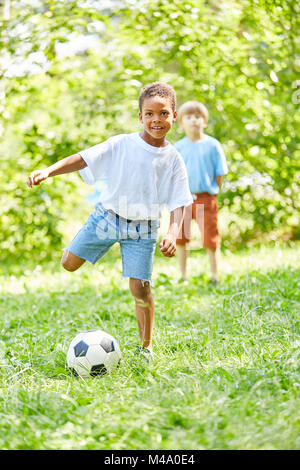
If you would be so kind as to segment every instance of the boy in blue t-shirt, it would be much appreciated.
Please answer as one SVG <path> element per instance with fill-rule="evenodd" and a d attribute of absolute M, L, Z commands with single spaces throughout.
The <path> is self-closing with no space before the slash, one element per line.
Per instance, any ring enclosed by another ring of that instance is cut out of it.
<path fill-rule="evenodd" d="M 204 104 L 194 101 L 188 101 L 179 108 L 178 114 L 179 126 L 184 129 L 186 136 L 175 144 L 175 148 L 182 154 L 187 170 L 190 190 L 194 199 L 193 205 L 187 208 L 182 229 L 182 236 L 176 240 L 182 279 L 187 279 L 186 271 L 187 259 L 186 245 L 190 240 L 190 232 L 191 220 L 195 219 L 202 234 L 203 244 L 208 253 L 212 275 L 211 283 L 216 285 L 218 278 L 218 267 L 221 237 L 218 230 L 217 215 L 218 211 L 217 198 L 224 175 L 228 172 L 225 156 L 222 147 L 218 140 L 204 133 L 204 129 L 208 123 L 208 112 Z"/>

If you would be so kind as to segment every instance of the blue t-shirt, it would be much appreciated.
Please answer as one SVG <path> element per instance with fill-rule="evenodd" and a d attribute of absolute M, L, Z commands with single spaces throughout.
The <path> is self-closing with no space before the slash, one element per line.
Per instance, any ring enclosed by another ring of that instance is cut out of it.
<path fill-rule="evenodd" d="M 219 141 L 211 136 L 205 134 L 203 139 L 196 142 L 192 142 L 185 137 L 175 143 L 175 147 L 183 157 L 187 169 L 190 191 L 193 193 L 198 193 L 207 192 L 211 194 L 217 194 L 219 191 L 219 187 L 216 181 L 216 175 L 223 175 L 228 173 L 228 170 L 225 155 Z"/>

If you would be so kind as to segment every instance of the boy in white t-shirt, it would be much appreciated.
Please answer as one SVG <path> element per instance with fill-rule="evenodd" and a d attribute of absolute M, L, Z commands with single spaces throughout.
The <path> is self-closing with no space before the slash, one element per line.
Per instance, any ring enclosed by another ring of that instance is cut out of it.
<path fill-rule="evenodd" d="M 136 351 L 148 360 L 153 359 L 152 340 L 154 317 L 154 304 L 150 286 L 159 219 L 162 207 L 166 205 L 170 212 L 170 226 L 167 234 L 160 243 L 161 253 L 168 258 L 174 256 L 176 249 L 176 239 L 180 231 L 185 207 L 190 205 L 193 200 L 189 189 L 187 175 L 183 159 L 177 151 L 165 138 L 176 119 L 176 94 L 172 87 L 160 82 L 154 82 L 142 88 L 139 98 L 139 118 L 144 127 L 142 133 L 123 134 L 112 137 L 106 141 L 63 159 L 48 168 L 32 172 L 27 183 L 29 187 L 39 184 L 48 177 L 80 170 L 82 177 L 87 184 L 94 184 L 98 178 L 107 178 L 107 185 L 88 220 L 64 252 L 61 265 L 68 271 L 75 271 L 87 260 L 94 264 L 107 252 L 114 243 L 120 243 L 124 278 L 129 276 L 129 287 L 134 298 L 141 345 Z"/>

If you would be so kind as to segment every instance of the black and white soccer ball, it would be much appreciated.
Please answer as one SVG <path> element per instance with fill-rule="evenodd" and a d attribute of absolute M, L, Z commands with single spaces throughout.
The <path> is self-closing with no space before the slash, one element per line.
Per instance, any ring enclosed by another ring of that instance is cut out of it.
<path fill-rule="evenodd" d="M 102 375 L 114 371 L 119 366 L 121 359 L 121 352 L 118 343 L 114 337 L 107 333 L 101 330 L 90 330 L 79 334 L 71 341 L 67 354 L 67 366 L 77 375 L 84 378 Z"/>

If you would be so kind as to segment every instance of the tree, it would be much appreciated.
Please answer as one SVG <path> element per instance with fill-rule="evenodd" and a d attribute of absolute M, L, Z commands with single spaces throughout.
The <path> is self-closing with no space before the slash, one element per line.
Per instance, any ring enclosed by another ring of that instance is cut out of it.
<path fill-rule="evenodd" d="M 38 166 L 44 166 L 117 133 L 137 131 L 138 94 L 141 86 L 150 81 L 161 80 L 171 83 L 176 90 L 179 104 L 190 98 L 205 102 L 210 112 L 208 133 L 217 137 L 224 146 L 230 169 L 220 199 L 223 210 L 228 210 L 231 223 L 226 241 L 228 247 L 265 233 L 297 235 L 299 224 L 298 212 L 299 198 L 299 141 L 295 130 L 299 125 L 299 99 L 297 75 L 299 64 L 297 35 L 299 6 L 290 0 L 221 1 L 207 0 L 173 0 L 115 1 L 105 4 L 90 0 L 78 2 L 12 0 L 3 5 L 6 9 L 0 24 L 1 65 L 0 74 L 0 95 L 2 99 L 2 114 L 0 118 L 2 132 L 0 196 L 3 210 L 0 216 L 1 257 L 45 257 L 62 244 L 61 222 L 79 207 L 78 176 L 74 175 L 55 179 L 30 192 L 25 185 L 26 175 Z M 173 142 L 181 136 L 176 125 L 168 137 Z"/>

